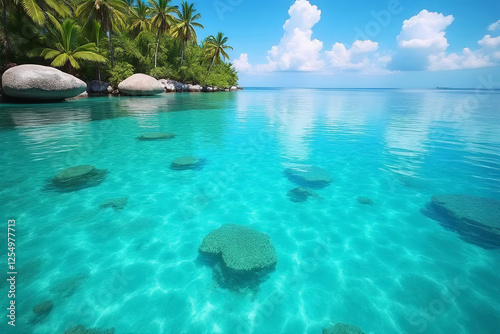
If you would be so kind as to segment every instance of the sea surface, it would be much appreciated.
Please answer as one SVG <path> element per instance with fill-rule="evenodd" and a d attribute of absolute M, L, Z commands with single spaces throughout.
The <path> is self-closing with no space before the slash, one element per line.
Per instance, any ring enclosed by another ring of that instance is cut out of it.
<path fill-rule="evenodd" d="M 249 89 L 233 93 L 193 94 L 164 94 L 152 97 L 103 97 L 48 104 L 0 104 L 0 217 L 3 228 L 0 234 L 2 278 L 7 274 L 7 219 L 16 220 L 16 327 L 7 325 L 8 282 L 0 280 L 0 333 L 61 333 L 80 323 L 88 328 L 115 329 L 115 333 L 173 333 L 284 334 L 321 333 L 323 327 L 339 322 L 357 325 L 367 333 L 500 334 L 500 250 L 469 242 L 423 212 L 434 194 L 463 194 L 500 199 L 500 91 L 449 90 L 382 90 Z M 211 267 L 199 256 L 198 247 L 208 233 L 226 223 L 241 224 L 267 234 L 277 251 L 278 264 L 255 291 L 237 292 L 220 287 L 213 279 Z M 317 196 L 302 202 L 292 201 L 287 192 L 298 186 L 283 174 L 284 169 L 295 164 L 322 166 L 333 176 L 330 185 L 313 190 Z M 52 178 L 64 168 L 90 164 L 109 173 L 101 184 L 74 191 L 60 191 L 50 186 Z M 205 165 L 194 170 L 171 170 L 170 161 L 183 155 L 205 158 Z M 175 132 L 176 138 L 163 141 L 139 141 L 138 136 L 153 132 Z M 33 306 L 48 300 L 53 301 L 53 309 L 46 316 L 35 316 Z M 129 198 L 123 209 L 99 208 L 109 198 Z M 365 197 L 370 204 L 361 204 L 357 197 Z"/>

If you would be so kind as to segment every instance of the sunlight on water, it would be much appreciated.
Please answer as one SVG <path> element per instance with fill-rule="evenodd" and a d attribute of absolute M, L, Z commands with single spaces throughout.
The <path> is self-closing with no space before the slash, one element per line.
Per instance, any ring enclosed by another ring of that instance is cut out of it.
<path fill-rule="evenodd" d="M 3 320 L 0 325 L 0 333 L 61 333 L 79 323 L 89 328 L 115 328 L 116 333 L 320 333 L 329 323 L 342 322 L 358 325 L 367 333 L 498 333 L 500 318 L 500 250 L 495 247 L 484 247 L 435 219 L 425 211 L 434 194 L 461 194 L 500 199 L 500 96 L 499 92 L 370 90 L 249 90 L 236 93 L 198 94 L 167 94 L 146 98 L 93 98 L 56 104 L 0 105 L 1 216 L 17 220 L 17 324 L 14 330 Z M 207 234 L 227 223 L 246 225 L 269 236 L 279 258 L 273 271 L 261 281 L 258 290 L 236 292 L 221 286 L 213 278 L 212 267 L 198 254 L 198 247 Z M 51 186 L 52 178 L 64 168 L 88 164 L 108 173 L 92 186 L 66 189 Z M 306 165 L 322 166 L 331 176 L 331 183 L 289 192 L 300 185 L 283 173 L 286 168 Z M 197 156 L 204 162 L 193 169 L 171 169 L 171 163 L 176 157 Z M 176 138 L 165 140 L 137 140 L 142 135 L 154 132 L 175 133 Z M 43 301 L 53 301 L 53 308 L 46 316 L 35 316 L 33 307 Z M 1 293 L 7 295 L 8 284 L 2 279 Z M 2 245 L 6 245 L 6 234 L 1 234 Z M 102 204 L 112 198 L 120 201 Z M 6 251 L 0 257 L 6 263 Z"/>

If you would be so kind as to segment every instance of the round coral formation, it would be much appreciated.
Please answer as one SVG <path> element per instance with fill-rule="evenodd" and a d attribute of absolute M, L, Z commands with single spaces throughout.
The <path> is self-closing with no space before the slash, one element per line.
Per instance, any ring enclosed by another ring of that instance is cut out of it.
<path fill-rule="evenodd" d="M 217 282 L 222 286 L 235 290 L 240 290 L 247 287 L 252 289 L 257 287 L 262 278 L 274 269 L 277 263 L 277 256 L 276 251 L 269 238 L 266 234 L 254 230 L 248 227 L 234 224 L 227 224 L 209 233 L 203 240 L 199 248 L 199 252 L 203 255 L 216 260 L 213 265 L 214 277 Z"/>

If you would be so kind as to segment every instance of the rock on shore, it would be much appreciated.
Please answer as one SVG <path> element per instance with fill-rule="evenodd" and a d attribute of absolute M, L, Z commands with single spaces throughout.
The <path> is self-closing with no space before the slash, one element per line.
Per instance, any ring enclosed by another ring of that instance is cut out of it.
<path fill-rule="evenodd" d="M 93 80 L 87 83 L 87 93 L 90 95 L 106 95 L 110 93 L 109 86 L 110 88 L 110 84 L 108 83 L 96 80 Z"/>
<path fill-rule="evenodd" d="M 159 94 L 164 92 L 164 87 L 159 81 L 154 78 L 150 76 L 145 74 L 138 73 L 131 76 L 123 81 L 118 85 L 118 89 L 120 93 L 132 96 L 146 96 Z"/>
<path fill-rule="evenodd" d="M 61 100 L 74 97 L 86 91 L 87 85 L 81 80 L 71 75 L 52 67 L 39 65 L 20 65 L 11 68 L 4 72 L 2 79 L 2 87 L 5 94 L 10 97 L 19 99 L 34 100 Z"/>

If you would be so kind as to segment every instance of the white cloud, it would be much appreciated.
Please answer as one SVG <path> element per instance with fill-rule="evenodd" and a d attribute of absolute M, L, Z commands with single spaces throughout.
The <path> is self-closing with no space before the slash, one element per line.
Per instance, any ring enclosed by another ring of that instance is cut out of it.
<path fill-rule="evenodd" d="M 249 72 L 252 68 L 251 64 L 248 61 L 248 54 L 245 53 L 240 55 L 239 59 L 237 59 L 233 61 L 233 65 L 237 71 L 242 72 Z"/>
<path fill-rule="evenodd" d="M 500 20 L 496 21 L 496 22 L 491 24 L 488 28 L 489 31 L 495 31 L 499 29 L 500 29 Z"/>
<path fill-rule="evenodd" d="M 434 51 L 444 51 L 448 46 L 447 40 L 445 36 L 445 30 L 454 20 L 453 15 L 445 16 L 442 13 L 430 12 L 424 9 L 418 14 L 409 19 L 404 21 L 401 32 L 397 38 L 399 47 L 403 48 L 426 49 L 430 49 Z"/>
<path fill-rule="evenodd" d="M 284 34 L 279 44 L 272 47 L 268 54 L 269 64 L 262 67 L 263 69 L 272 70 L 276 69 L 279 70 L 316 71 L 322 69 L 324 65 L 320 57 L 320 52 L 323 47 L 323 42 L 316 39 L 312 39 L 312 28 L 320 21 L 321 13 L 317 6 L 313 6 L 306 0 L 297 0 L 290 8 L 288 12 L 290 17 L 283 26 Z"/>
<path fill-rule="evenodd" d="M 452 53 L 448 55 L 444 52 L 438 53 L 439 54 L 430 55 L 429 59 L 430 63 L 428 68 L 430 71 L 443 70 L 447 70 L 470 69 L 478 68 L 487 67 L 492 65 L 489 59 L 489 57 L 479 52 L 473 52 L 468 48 L 464 48 L 461 54 L 456 53 Z"/>
<path fill-rule="evenodd" d="M 347 70 L 359 70 L 367 68 L 370 64 L 370 61 L 366 54 L 378 50 L 378 43 L 368 40 L 363 41 L 357 40 L 352 45 L 350 49 L 348 49 L 341 43 L 336 43 L 332 46 L 332 50 L 325 52 L 331 66 L 336 69 Z"/>
<path fill-rule="evenodd" d="M 500 46 L 500 36 L 498 37 L 492 38 L 491 35 L 486 35 L 477 43 L 481 46 L 487 48 L 495 48 L 499 46 Z"/>
<path fill-rule="evenodd" d="M 323 51 L 323 42 L 312 38 L 313 28 L 321 19 L 321 10 L 307 0 L 296 0 L 294 4 L 290 7 L 288 13 L 290 17 L 283 26 L 284 33 L 279 43 L 268 50 L 267 63 L 252 66 L 249 62 L 247 54 L 242 54 L 233 63 L 236 69 L 241 72 L 305 71 L 322 71 L 326 73 L 338 70 L 343 71 L 360 71 L 373 74 L 387 73 L 392 70 L 405 71 L 423 71 L 452 70 L 478 68 L 492 66 L 500 64 L 500 37 L 494 37 L 486 34 L 478 43 L 479 49 L 464 48 L 461 52 L 447 53 L 449 45 L 446 35 L 446 29 L 454 22 L 454 16 L 423 10 L 416 15 L 403 22 L 401 30 L 397 37 L 398 49 L 390 55 L 385 52 L 378 52 L 379 45 L 376 41 L 366 40 L 357 40 L 353 42 L 350 48 L 341 43 L 333 43 L 331 50 Z M 500 20 L 488 26 L 490 31 L 500 30 Z"/>
<path fill-rule="evenodd" d="M 356 40 L 352 45 L 352 53 L 365 53 L 372 52 L 378 49 L 378 43 L 370 40 Z"/>
<path fill-rule="evenodd" d="M 468 69 L 486 67 L 495 65 L 493 59 L 499 58 L 500 37 L 493 38 L 489 35 L 484 36 L 478 43 L 482 48 L 473 51 L 469 48 L 464 48 L 461 53 L 446 53 L 449 45 L 446 36 L 446 28 L 452 23 L 454 19 L 452 15 L 445 16 L 441 13 L 429 12 L 423 9 L 420 13 L 403 22 L 401 32 L 397 38 L 399 49 L 394 55 L 389 65 L 390 68 L 396 70 L 431 70 L 429 71 Z M 489 27 L 496 29 L 495 25 L 500 23 L 500 21 Z"/>
<path fill-rule="evenodd" d="M 452 15 L 445 16 L 441 13 L 434 12 L 430 12 L 424 9 L 418 14 L 403 22 L 401 31 L 397 38 L 399 49 L 394 55 L 388 66 L 394 70 L 426 70 L 430 64 L 430 56 L 446 51 L 449 45 L 445 34 L 445 29 L 452 23 L 454 19 Z"/>

